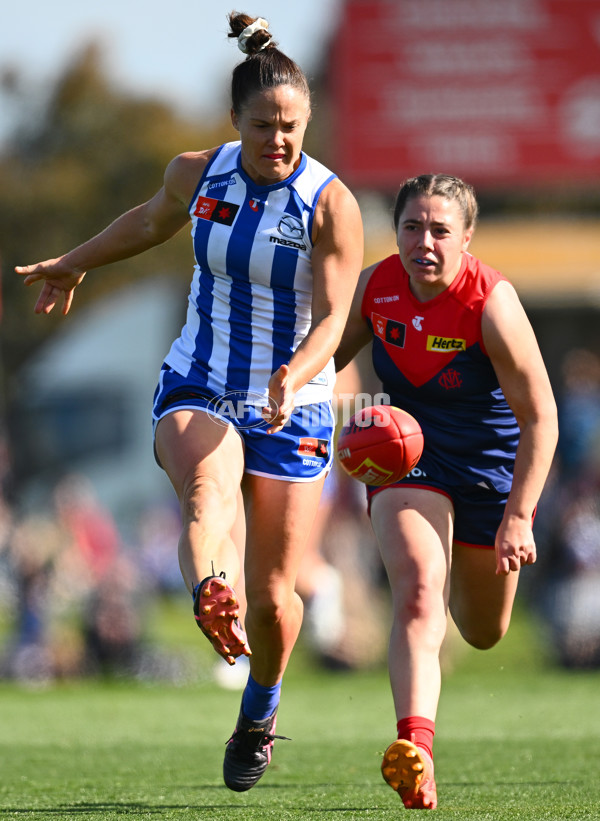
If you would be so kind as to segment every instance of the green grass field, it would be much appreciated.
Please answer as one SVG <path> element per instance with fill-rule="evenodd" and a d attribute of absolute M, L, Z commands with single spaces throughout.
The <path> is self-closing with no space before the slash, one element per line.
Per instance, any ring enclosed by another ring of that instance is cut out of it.
<path fill-rule="evenodd" d="M 253 790 L 243 794 L 230 793 L 221 783 L 223 745 L 234 725 L 240 694 L 219 689 L 207 679 L 181 687 L 125 682 L 82 682 L 30 690 L 7 683 L 0 685 L 2 703 L 0 801 L 0 819 L 74 819 L 90 821 L 128 816 L 138 819 L 232 819 L 241 821 L 297 819 L 392 819 L 408 812 L 380 776 L 380 755 L 393 738 L 394 722 L 386 671 L 335 674 L 316 669 L 300 645 L 285 680 L 278 731 L 293 738 L 293 742 L 277 741 L 270 770 Z M 444 684 L 435 745 L 439 806 L 434 818 L 503 821 L 507 819 L 550 819 L 554 821 L 600 819 L 600 781 L 597 763 L 600 757 L 600 672 L 571 673 L 550 667 L 541 653 L 530 621 L 520 617 L 500 647 L 486 653 L 462 651 Z"/>

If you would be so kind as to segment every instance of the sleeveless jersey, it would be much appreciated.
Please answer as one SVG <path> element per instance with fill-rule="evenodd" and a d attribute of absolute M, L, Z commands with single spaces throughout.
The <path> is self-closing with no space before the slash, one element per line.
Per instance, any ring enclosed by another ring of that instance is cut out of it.
<path fill-rule="evenodd" d="M 460 273 L 446 290 L 427 302 L 419 302 L 409 289 L 409 278 L 397 254 L 384 259 L 372 273 L 363 298 L 362 312 L 373 333 L 373 361 L 375 370 L 391 403 L 411 413 L 421 423 L 425 445 L 423 454 L 417 468 L 450 485 L 465 487 L 477 485 L 505 492 L 510 490 L 519 430 L 516 420 L 503 394 L 482 340 L 481 323 L 482 313 L 490 293 L 503 275 L 466 253 Z"/>
<path fill-rule="evenodd" d="M 250 405 L 266 405 L 269 378 L 282 364 L 287 362 L 310 328 L 312 291 L 311 236 L 315 208 L 322 190 L 336 175 L 303 153 L 296 171 L 287 179 L 268 186 L 259 186 L 242 170 L 240 141 L 221 145 L 207 165 L 190 204 L 195 268 L 189 296 L 186 322 L 179 337 L 173 344 L 165 360 L 167 364 L 183 376 L 188 376 L 211 397 L 231 392 L 244 395 Z M 331 400 L 335 374 L 333 358 L 323 371 L 296 393 L 295 405 Z"/>

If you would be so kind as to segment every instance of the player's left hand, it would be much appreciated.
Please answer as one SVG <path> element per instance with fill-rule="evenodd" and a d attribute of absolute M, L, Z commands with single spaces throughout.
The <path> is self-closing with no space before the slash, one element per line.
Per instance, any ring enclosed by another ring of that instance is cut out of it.
<path fill-rule="evenodd" d="M 269 381 L 268 389 L 269 391 L 269 406 L 262 407 L 262 415 L 264 420 L 271 424 L 266 433 L 273 433 L 282 429 L 289 419 L 294 409 L 294 397 L 295 393 L 291 388 L 289 381 L 289 374 L 290 370 L 288 364 L 282 364 L 278 370 L 273 373 Z"/>
<path fill-rule="evenodd" d="M 15 267 L 16 273 L 24 277 L 24 285 L 29 286 L 41 281 L 43 285 L 34 309 L 35 313 L 49 314 L 61 298 L 63 302 L 62 309 L 63 316 L 69 312 L 73 299 L 74 290 L 81 282 L 85 276 L 85 272 L 74 270 L 64 263 L 65 256 L 30 265 Z"/>
<path fill-rule="evenodd" d="M 530 522 L 516 516 L 508 515 L 503 520 L 497 534 L 495 547 L 497 564 L 496 569 L 497 575 L 507 575 L 512 571 L 517 571 L 524 565 L 533 564 L 537 559 L 536 547 Z"/>

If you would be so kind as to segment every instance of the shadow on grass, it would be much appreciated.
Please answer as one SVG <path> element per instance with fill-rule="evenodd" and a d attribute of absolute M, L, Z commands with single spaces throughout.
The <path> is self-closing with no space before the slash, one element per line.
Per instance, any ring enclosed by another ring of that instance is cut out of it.
<path fill-rule="evenodd" d="M 140 802 L 85 802 L 76 804 L 63 804 L 56 807 L 34 808 L 21 808 L 7 807 L 0 810 L 0 818 L 4 815 L 25 815 L 29 817 L 54 815 L 60 818 L 64 818 L 73 816 L 103 813 L 114 813 L 122 815 L 152 814 L 161 815 L 166 811 L 199 812 L 221 813 L 225 811 L 233 813 L 239 813 L 241 817 L 247 817 L 250 812 L 256 812 L 261 807 L 235 804 L 195 804 L 191 803 L 171 804 L 152 804 Z M 379 806 L 343 807 L 327 807 L 311 808 L 311 814 L 339 813 L 341 814 L 354 813 L 374 812 L 383 809 Z M 306 806 L 286 807 L 286 812 L 306 812 Z"/>
<path fill-rule="evenodd" d="M 175 803 L 158 803 L 134 801 L 84 801 L 75 803 L 61 803 L 54 807 L 4 807 L 0 809 L 0 818 L 6 815 L 53 816 L 60 818 L 106 813 L 125 815 L 153 814 L 160 815 L 167 811 L 183 812 L 220 813 L 226 812 L 243 817 L 260 810 L 262 802 L 244 803 L 202 803 L 198 801 Z M 488 781 L 447 781 L 443 783 L 443 790 L 461 790 L 485 787 L 520 788 L 529 788 L 555 786 L 567 787 L 576 783 L 572 780 L 548 780 L 531 781 L 497 781 L 492 784 Z M 384 809 L 380 804 L 368 806 L 329 806 L 311 807 L 311 815 L 340 814 L 374 812 Z M 253 798 L 266 798 L 269 792 L 289 791 L 297 788 L 298 784 L 280 783 L 275 785 L 261 785 L 252 791 Z M 224 791 L 223 785 L 186 786 L 179 785 L 179 789 L 193 789 L 201 792 Z M 297 806 L 287 805 L 286 812 L 306 812 L 306 806 Z M 330 783 L 312 783 L 310 787 L 317 790 L 331 788 Z M 365 783 L 364 790 L 372 790 L 374 785 Z M 361 785 L 353 783 L 352 788 L 360 789 Z"/>

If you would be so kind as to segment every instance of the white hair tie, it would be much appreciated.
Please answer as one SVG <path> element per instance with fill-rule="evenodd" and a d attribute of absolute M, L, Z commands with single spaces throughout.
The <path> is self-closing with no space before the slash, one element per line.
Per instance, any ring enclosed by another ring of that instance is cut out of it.
<path fill-rule="evenodd" d="M 258 18 L 255 22 L 246 27 L 241 33 L 238 38 L 238 48 L 244 53 L 248 53 L 246 46 L 248 39 L 255 33 L 260 30 L 267 30 L 269 26 L 268 21 L 263 18 Z M 269 41 L 268 41 L 260 46 L 259 51 L 265 48 Z"/>

